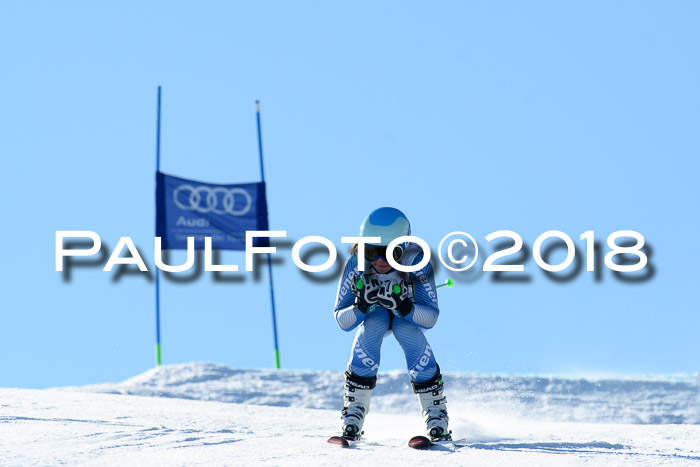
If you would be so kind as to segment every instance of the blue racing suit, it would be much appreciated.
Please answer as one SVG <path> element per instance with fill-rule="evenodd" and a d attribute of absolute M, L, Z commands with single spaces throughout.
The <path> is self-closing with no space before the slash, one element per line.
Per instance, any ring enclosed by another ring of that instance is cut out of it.
<path fill-rule="evenodd" d="M 363 377 L 375 377 L 379 368 L 381 345 L 385 335 L 393 333 L 404 352 L 409 376 L 412 381 L 418 383 L 427 381 L 437 374 L 437 365 L 433 352 L 424 335 L 424 331 L 433 327 L 437 320 L 439 313 L 437 294 L 432 267 L 430 263 L 418 271 L 407 273 L 400 272 L 394 269 L 385 274 L 378 274 L 369 262 L 365 261 L 364 275 L 375 274 L 380 282 L 391 279 L 403 279 L 408 284 L 409 298 L 413 304 L 413 310 L 403 318 L 394 316 L 392 312 L 376 304 L 369 306 L 365 315 L 354 305 L 355 298 L 350 285 L 361 277 L 357 265 L 358 259 L 355 253 L 348 260 L 339 284 L 334 312 L 337 323 L 346 332 L 359 327 L 354 342 L 349 367 L 357 375 Z M 409 244 L 398 263 L 409 266 L 417 264 L 423 259 L 423 251 L 415 244 Z"/>

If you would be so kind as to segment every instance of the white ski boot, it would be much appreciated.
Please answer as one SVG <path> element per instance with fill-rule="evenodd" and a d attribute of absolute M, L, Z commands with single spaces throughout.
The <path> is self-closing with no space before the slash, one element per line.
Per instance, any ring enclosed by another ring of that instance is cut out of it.
<path fill-rule="evenodd" d="M 443 396 L 443 383 L 442 376 L 438 367 L 435 376 L 427 381 L 418 383 L 412 382 L 414 392 L 418 394 L 419 400 L 426 425 L 426 431 L 431 441 L 447 441 L 452 439 L 451 433 L 448 429 L 448 418 L 446 406 L 446 397 Z"/>
<path fill-rule="evenodd" d="M 341 413 L 341 417 L 343 421 L 343 433 L 342 437 L 353 441 L 359 439 L 363 433 L 362 429 L 365 418 L 369 410 L 371 390 L 376 386 L 376 377 L 361 377 L 348 370 L 345 374 L 346 381 L 345 382 L 344 406 Z"/>

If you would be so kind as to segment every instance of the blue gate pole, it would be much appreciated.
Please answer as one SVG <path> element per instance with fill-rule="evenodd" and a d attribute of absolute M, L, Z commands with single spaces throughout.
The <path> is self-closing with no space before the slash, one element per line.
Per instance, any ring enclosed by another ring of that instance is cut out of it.
<path fill-rule="evenodd" d="M 160 297 L 159 274 L 159 268 L 155 267 L 155 297 L 156 333 L 156 363 L 158 367 L 162 364 L 160 327 Z M 161 113 L 161 86 L 158 86 L 157 115 L 156 155 L 156 171 L 160 172 L 160 147 Z"/>
<path fill-rule="evenodd" d="M 275 365 L 276 369 L 281 369 L 280 360 L 280 354 L 278 340 L 277 325 L 275 304 L 271 258 L 270 254 L 266 253 L 269 275 L 269 281 L 273 329 Z M 261 131 L 260 108 L 259 100 L 256 100 L 256 116 L 258 139 L 259 157 L 260 163 L 261 179 L 263 183 L 265 182 L 263 158 L 262 138 Z"/>

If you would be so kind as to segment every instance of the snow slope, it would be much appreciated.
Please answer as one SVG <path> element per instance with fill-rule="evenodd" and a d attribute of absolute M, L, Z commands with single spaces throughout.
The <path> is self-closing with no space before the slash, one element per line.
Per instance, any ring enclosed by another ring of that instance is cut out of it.
<path fill-rule="evenodd" d="M 428 452 L 413 451 L 405 446 L 408 438 L 422 431 L 418 403 L 408 386 L 407 375 L 397 372 L 381 374 L 365 429 L 365 440 L 349 451 L 324 443 L 338 428 L 342 373 L 302 371 L 238 370 L 215 364 L 197 363 L 159 367 L 122 383 L 46 390 L 0 389 L 0 457 L 2 465 L 53 464 L 97 464 L 176 465 L 189 464 L 244 465 L 444 465 L 683 465 L 700 464 L 700 384 L 697 376 L 663 380 L 577 379 L 475 375 L 444 375 L 453 433 L 469 440 L 469 447 Z M 298 396 L 300 386 L 308 396 Z"/>

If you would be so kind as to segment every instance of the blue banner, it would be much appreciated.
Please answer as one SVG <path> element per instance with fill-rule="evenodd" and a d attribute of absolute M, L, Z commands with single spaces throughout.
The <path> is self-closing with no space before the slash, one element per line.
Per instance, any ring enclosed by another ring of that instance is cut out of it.
<path fill-rule="evenodd" d="M 204 249 L 204 237 L 211 237 L 213 249 L 245 250 L 246 230 L 268 230 L 268 217 L 264 183 L 226 184 L 212 184 L 180 178 L 156 172 L 156 236 L 162 237 L 162 249 L 187 249 L 187 237 L 194 237 L 196 249 Z M 266 237 L 254 241 L 254 246 L 267 246 L 269 241 Z"/>

